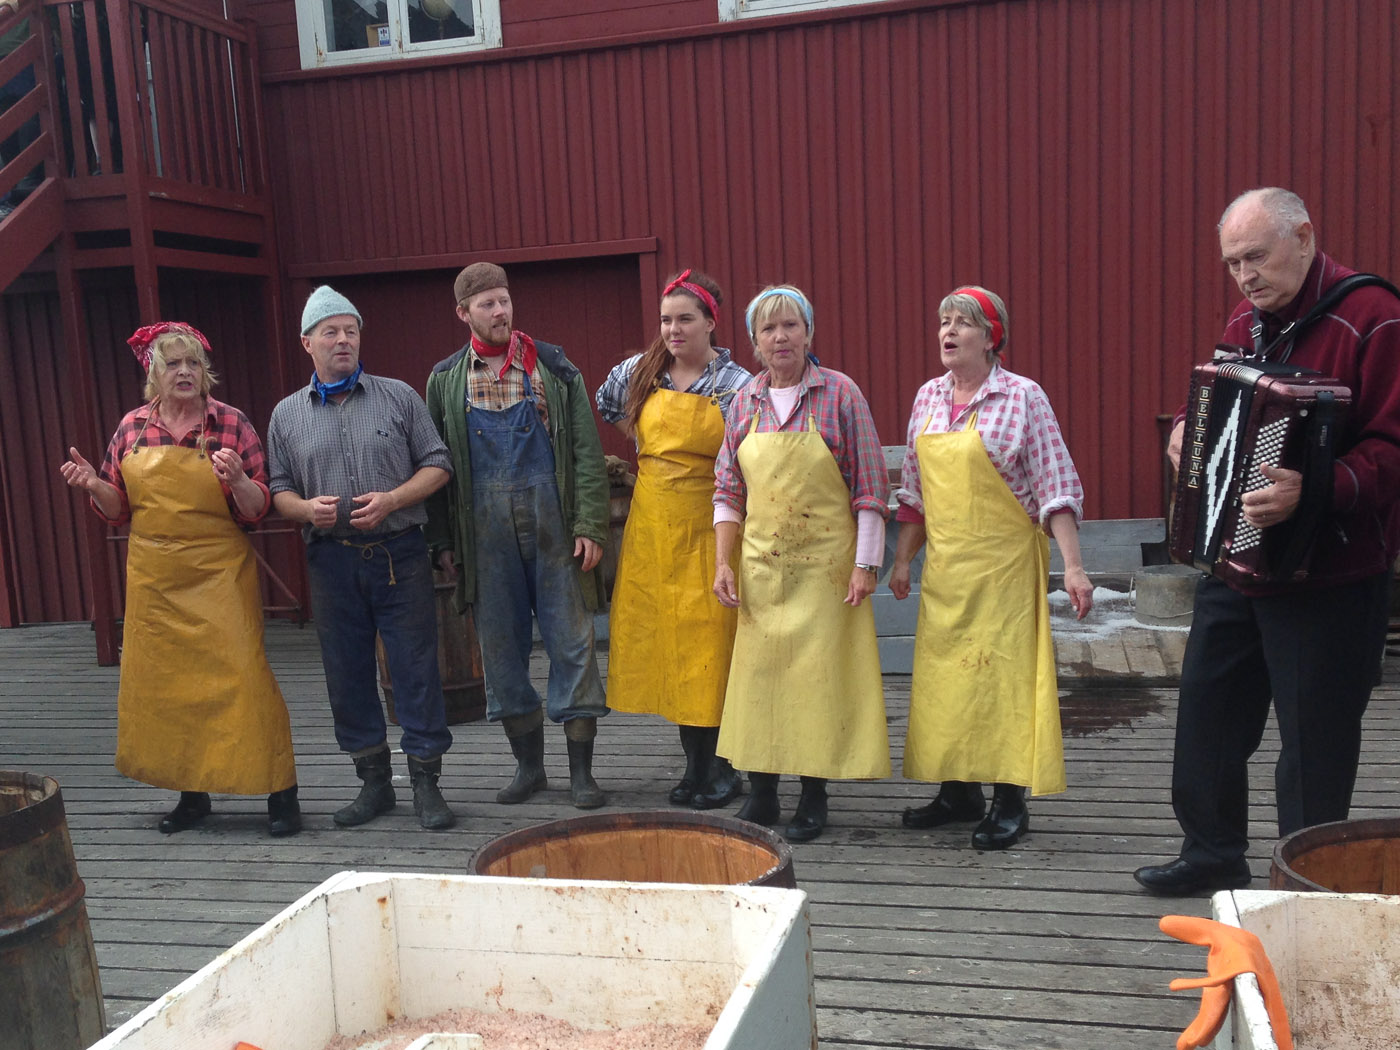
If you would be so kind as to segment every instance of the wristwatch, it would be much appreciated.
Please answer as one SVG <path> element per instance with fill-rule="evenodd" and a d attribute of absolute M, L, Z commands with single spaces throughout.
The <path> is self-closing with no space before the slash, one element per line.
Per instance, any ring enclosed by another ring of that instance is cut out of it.
<path fill-rule="evenodd" d="M 880 566 L 860 563 L 856 563 L 854 568 L 878 575 Z"/>

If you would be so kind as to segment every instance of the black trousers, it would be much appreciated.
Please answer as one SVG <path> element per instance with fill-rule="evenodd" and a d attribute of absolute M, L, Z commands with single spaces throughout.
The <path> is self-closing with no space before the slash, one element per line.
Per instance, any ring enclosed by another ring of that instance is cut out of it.
<path fill-rule="evenodd" d="M 1388 616 L 1389 572 L 1341 586 L 1263 597 L 1245 597 L 1214 578 L 1203 578 L 1197 587 L 1192 627 L 1185 651 L 1174 752 L 1172 801 L 1184 835 L 1181 858 L 1202 865 L 1229 863 L 1243 857 L 1248 847 L 1248 760 L 1260 744 L 1272 699 L 1283 744 L 1275 772 L 1279 835 L 1347 817 L 1359 759 L 1361 724 L 1382 657 Z"/>

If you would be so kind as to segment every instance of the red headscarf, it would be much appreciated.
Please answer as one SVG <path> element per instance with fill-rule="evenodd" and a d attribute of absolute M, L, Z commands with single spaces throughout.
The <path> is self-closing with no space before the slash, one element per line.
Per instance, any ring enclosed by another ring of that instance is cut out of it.
<path fill-rule="evenodd" d="M 212 349 L 206 337 L 192 326 L 182 322 L 163 321 L 139 328 L 127 341 L 143 370 L 149 372 L 152 354 L 151 347 L 158 336 L 171 332 L 177 332 L 194 337 L 207 353 L 212 353 Z"/>
<path fill-rule="evenodd" d="M 718 320 L 718 305 L 713 296 L 701 286 L 688 280 L 693 271 L 689 267 L 663 289 L 662 299 L 679 289 L 691 294 L 704 303 L 713 319 Z"/>
<path fill-rule="evenodd" d="M 1004 337 L 1004 328 L 999 313 L 990 297 L 978 287 L 966 286 L 957 289 L 951 294 L 967 296 L 977 302 L 989 322 L 991 338 L 995 347 L 999 347 Z"/>

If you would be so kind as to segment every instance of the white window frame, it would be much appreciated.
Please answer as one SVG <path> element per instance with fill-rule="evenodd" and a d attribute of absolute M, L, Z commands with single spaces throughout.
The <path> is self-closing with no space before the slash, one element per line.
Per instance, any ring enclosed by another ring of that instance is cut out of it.
<path fill-rule="evenodd" d="M 499 0 L 469 0 L 473 13 L 474 36 L 438 41 L 411 42 L 408 38 L 408 0 L 386 0 L 390 43 L 386 46 L 339 51 L 331 50 L 330 28 L 325 17 L 325 0 L 296 0 L 297 25 L 302 69 L 311 69 L 396 60 L 448 53 L 460 53 L 502 47 L 502 36 Z"/>
<path fill-rule="evenodd" d="M 718 0 L 718 12 L 720 21 L 731 21 L 746 18 L 760 17 L 806 11 L 815 11 L 850 6 L 862 3 L 869 3 L 873 0 Z"/>

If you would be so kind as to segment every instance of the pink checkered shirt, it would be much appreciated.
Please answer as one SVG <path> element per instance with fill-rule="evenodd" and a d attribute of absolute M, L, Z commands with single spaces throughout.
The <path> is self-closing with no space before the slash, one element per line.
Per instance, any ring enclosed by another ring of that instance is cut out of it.
<path fill-rule="evenodd" d="M 1043 525 L 1053 513 L 1069 509 L 1079 521 L 1083 512 L 1083 487 L 1047 397 L 1036 382 L 996 366 L 962 413 L 952 419 L 952 377 L 950 373 L 925 383 L 917 393 L 910 419 L 900 488 L 896 491 L 899 521 L 921 521 L 923 516 L 923 501 L 915 441 L 924 432 L 943 433 L 963 428 L 970 413 L 977 412 L 976 427 L 994 466 L 1029 516 Z"/>
<path fill-rule="evenodd" d="M 765 369 L 737 393 L 731 404 L 724 441 L 716 460 L 716 488 L 714 501 L 743 512 L 748 491 L 737 461 L 737 447 L 748 434 L 754 418 L 758 416 L 757 433 L 806 431 L 809 413 L 836 460 L 842 476 L 851 491 L 852 513 L 862 509 L 877 510 L 883 518 L 888 512 L 888 480 L 881 447 L 867 401 L 853 380 L 843 373 L 809 363 L 799 383 L 803 389 L 793 413 L 785 424 L 779 424 L 769 396 L 770 376 Z"/>

